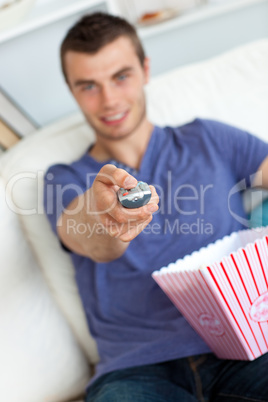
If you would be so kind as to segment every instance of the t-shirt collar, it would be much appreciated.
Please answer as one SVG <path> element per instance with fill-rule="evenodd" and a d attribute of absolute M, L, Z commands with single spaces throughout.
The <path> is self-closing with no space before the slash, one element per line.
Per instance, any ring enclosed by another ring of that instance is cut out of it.
<path fill-rule="evenodd" d="M 99 169 L 106 164 L 112 164 L 119 168 L 122 168 L 135 177 L 142 177 L 144 181 L 146 178 L 150 176 L 151 167 L 154 162 L 154 150 L 158 128 L 157 126 L 154 126 L 145 152 L 141 161 L 140 167 L 138 170 L 131 167 L 119 161 L 113 160 L 115 159 L 110 159 L 106 161 L 101 162 L 97 160 L 90 155 L 90 150 L 93 146 L 93 144 L 90 146 L 85 155 L 85 157 L 90 159 L 91 163 Z"/>

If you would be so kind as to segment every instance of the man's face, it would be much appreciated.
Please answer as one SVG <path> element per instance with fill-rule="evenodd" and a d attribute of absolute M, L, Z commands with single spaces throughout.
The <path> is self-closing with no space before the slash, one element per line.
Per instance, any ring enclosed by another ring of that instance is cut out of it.
<path fill-rule="evenodd" d="M 149 74 L 149 64 L 147 58 L 142 68 L 130 39 L 122 36 L 101 49 L 95 54 L 90 54 L 68 51 L 65 56 L 65 65 L 69 86 L 76 100 L 89 123 L 95 131 L 97 136 L 107 139 L 116 140 L 124 138 L 133 133 L 146 118 L 146 114 L 145 97 L 143 88 L 144 84 L 148 82 Z"/>

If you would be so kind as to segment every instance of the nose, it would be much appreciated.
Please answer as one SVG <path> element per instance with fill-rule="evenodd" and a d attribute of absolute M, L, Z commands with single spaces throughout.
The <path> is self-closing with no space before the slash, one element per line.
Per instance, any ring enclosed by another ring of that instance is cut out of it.
<path fill-rule="evenodd" d="M 102 95 L 101 99 L 103 107 L 109 109 L 113 108 L 118 105 L 117 104 L 119 99 L 118 100 L 118 95 L 115 86 L 111 84 L 109 84 L 102 87 L 102 91 L 101 95 Z"/>

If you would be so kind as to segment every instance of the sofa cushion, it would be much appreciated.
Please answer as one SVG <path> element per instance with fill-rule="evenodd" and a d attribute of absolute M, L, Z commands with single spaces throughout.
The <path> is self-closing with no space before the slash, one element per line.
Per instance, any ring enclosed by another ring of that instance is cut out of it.
<path fill-rule="evenodd" d="M 0 201 L 1 221 L 0 242 L 1 246 L 0 261 L 0 362 L 1 369 L 0 390 L 1 400 L 11 402 L 32 402 L 43 401 L 60 402 L 81 394 L 90 376 L 90 372 L 85 358 L 75 339 L 73 334 L 57 306 L 45 281 L 39 266 L 26 240 L 18 218 L 9 208 L 9 201 L 3 181 L 0 177 Z"/>
<path fill-rule="evenodd" d="M 6 155 L 1 159 L 1 173 L 6 182 L 7 190 L 10 194 L 9 208 L 18 215 L 27 238 L 56 302 L 72 328 L 81 347 L 91 363 L 96 363 L 98 356 L 95 343 L 89 332 L 86 322 L 80 299 L 74 279 L 74 270 L 69 255 L 61 249 L 57 237 L 52 233 L 43 209 L 43 178 L 47 169 L 51 164 L 61 162 L 68 163 L 79 156 L 94 138 L 80 114 L 40 130 L 38 134 L 29 136 L 22 141 Z"/>

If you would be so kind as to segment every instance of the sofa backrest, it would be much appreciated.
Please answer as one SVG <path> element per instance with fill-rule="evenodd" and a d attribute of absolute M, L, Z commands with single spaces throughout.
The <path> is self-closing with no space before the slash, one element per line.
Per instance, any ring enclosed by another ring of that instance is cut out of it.
<path fill-rule="evenodd" d="M 155 78 L 147 87 L 148 99 L 148 112 L 152 121 L 160 125 L 178 125 L 199 117 L 215 119 L 249 131 L 268 142 L 268 69 L 268 39 L 263 39 L 237 48 L 209 60 L 176 69 Z"/>

